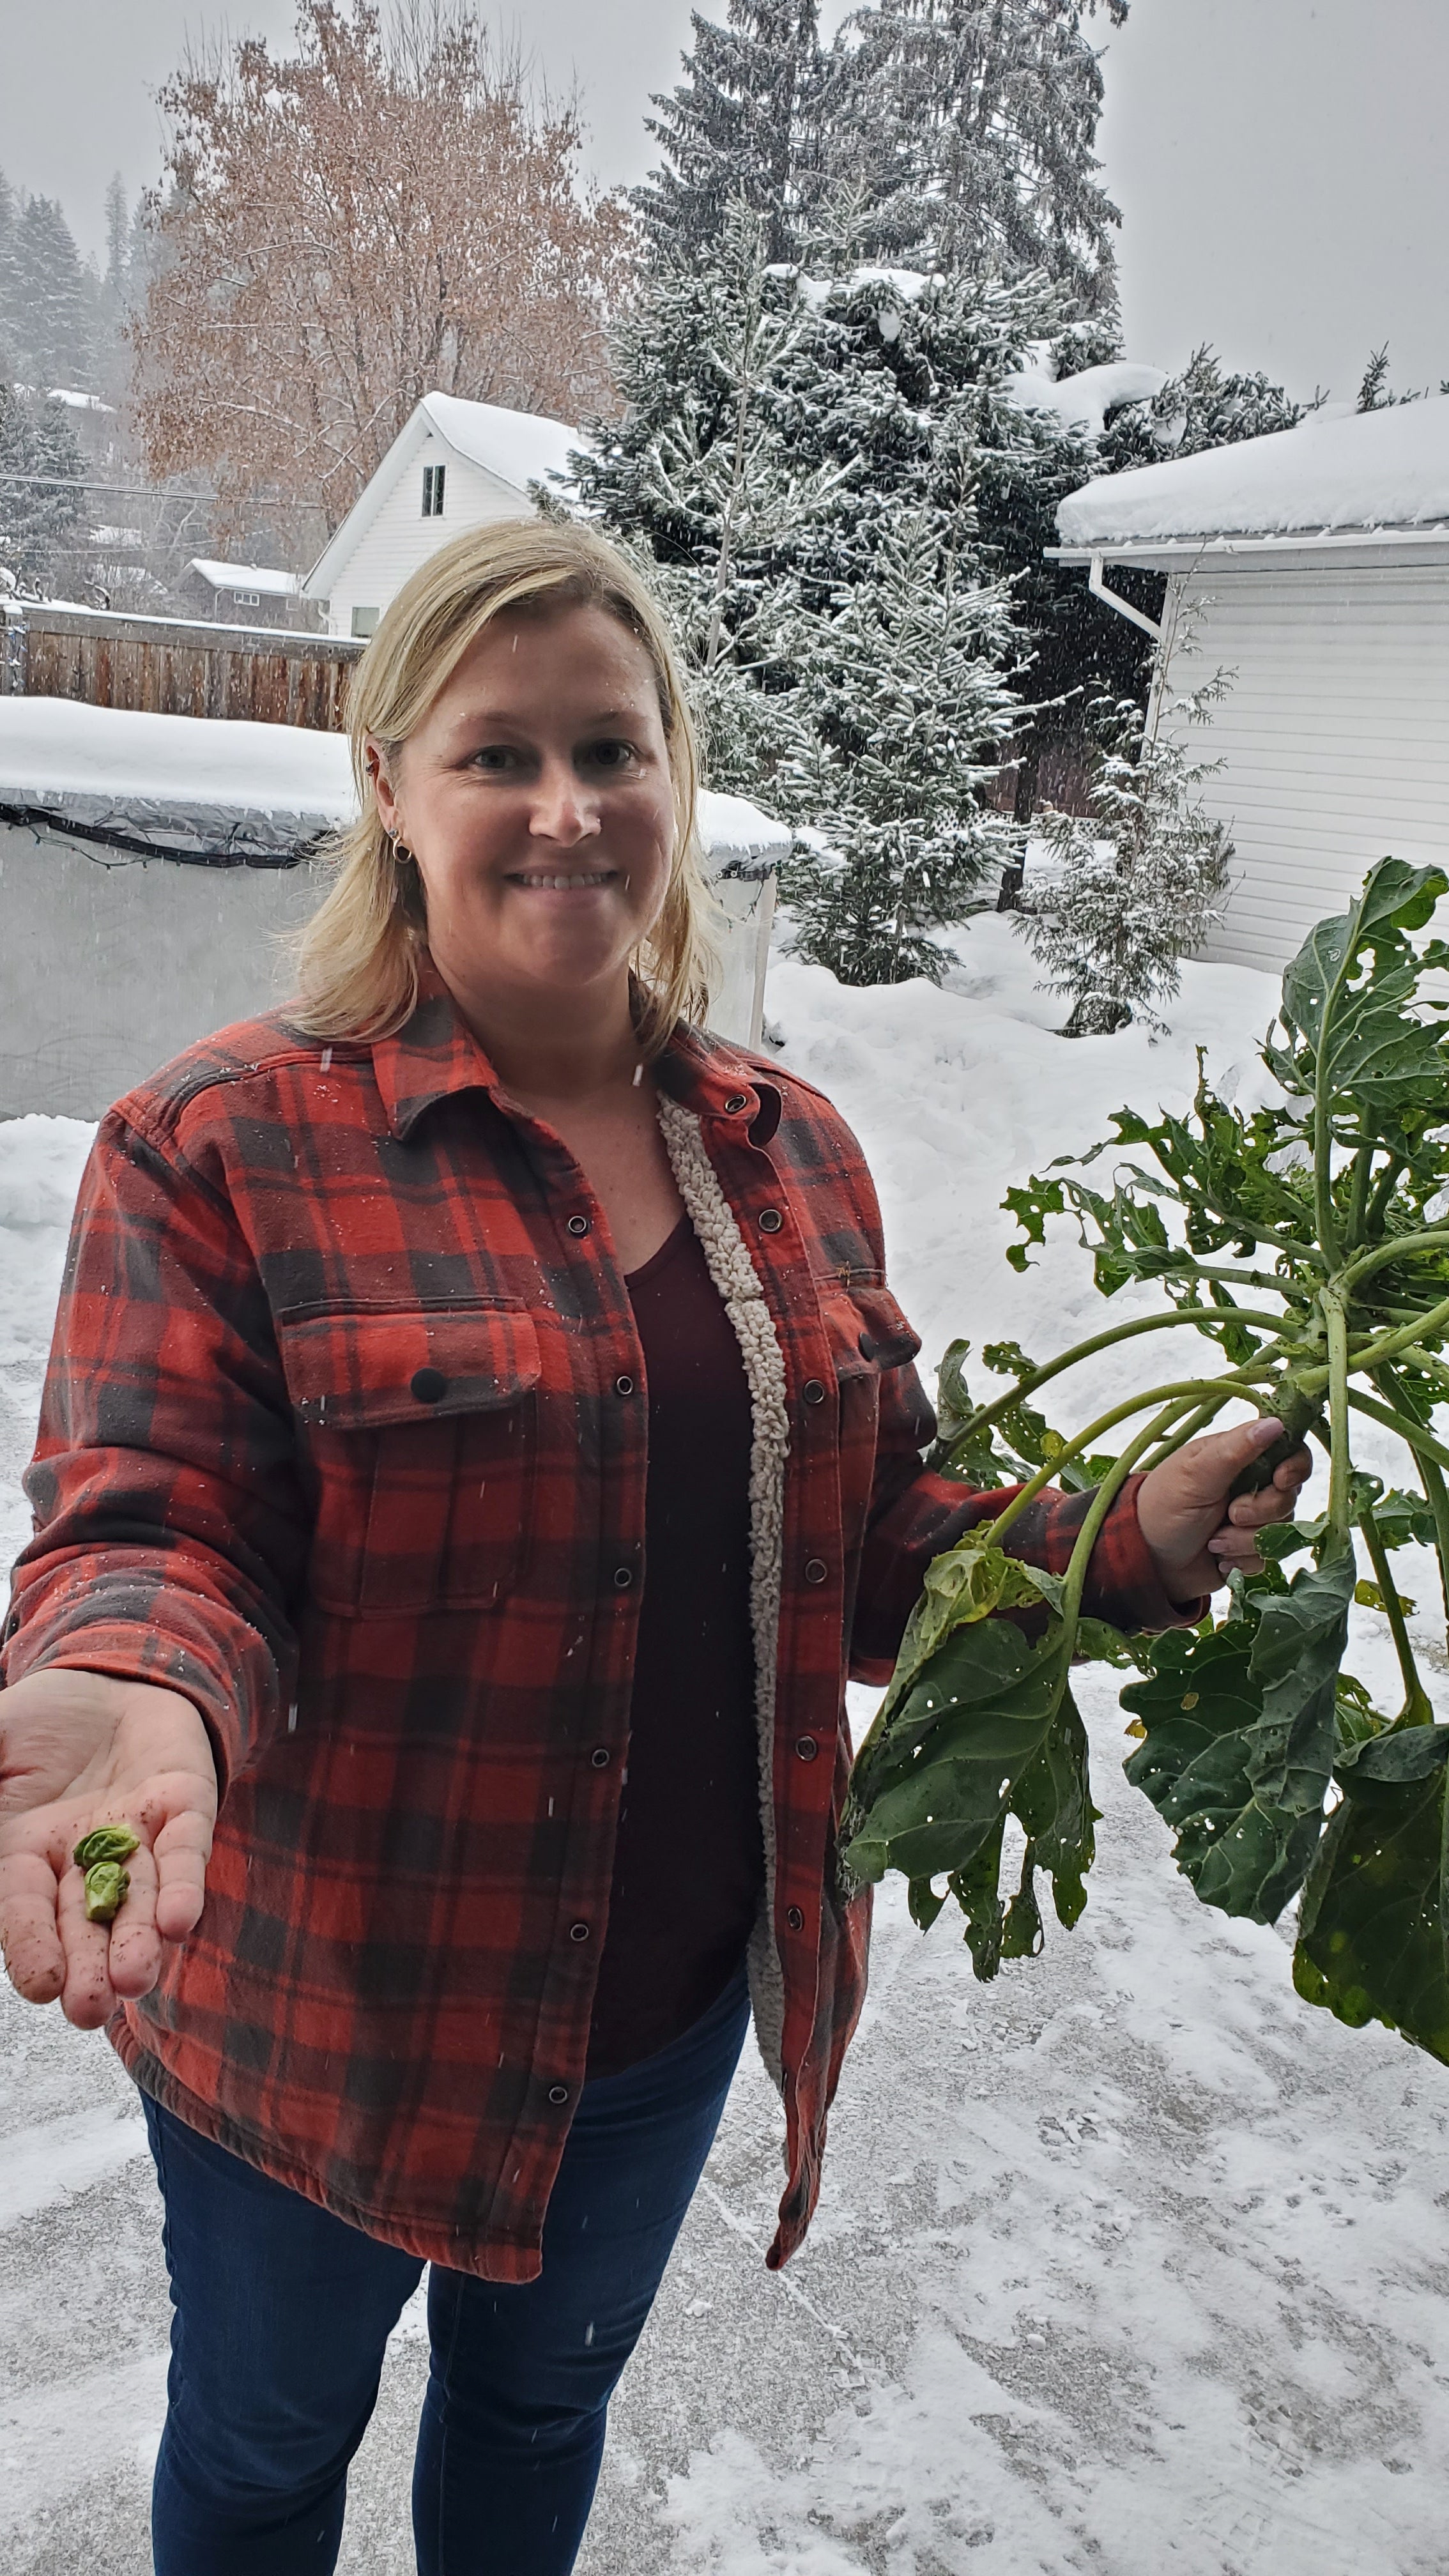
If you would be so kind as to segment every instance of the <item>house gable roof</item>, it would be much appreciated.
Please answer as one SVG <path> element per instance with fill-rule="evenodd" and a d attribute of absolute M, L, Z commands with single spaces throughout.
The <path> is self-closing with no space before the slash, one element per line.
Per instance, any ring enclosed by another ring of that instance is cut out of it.
<path fill-rule="evenodd" d="M 585 443 L 579 431 L 555 420 L 434 392 L 423 397 L 300 587 L 312 599 L 327 599 L 339 567 L 362 540 L 381 507 L 430 435 L 435 435 L 460 458 L 490 475 L 526 506 L 528 482 L 567 472 L 567 454 Z"/>
<path fill-rule="evenodd" d="M 1296 539 L 1299 544 L 1340 543 L 1351 537 L 1449 531 L 1449 396 L 1438 396 L 1366 413 L 1317 411 L 1289 430 L 1096 479 L 1061 501 L 1056 517 L 1063 549 L 1190 545 L 1196 541 Z"/>

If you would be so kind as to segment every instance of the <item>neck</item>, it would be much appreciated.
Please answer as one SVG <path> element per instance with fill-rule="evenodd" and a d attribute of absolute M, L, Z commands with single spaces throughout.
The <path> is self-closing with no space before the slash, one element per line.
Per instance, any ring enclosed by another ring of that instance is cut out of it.
<path fill-rule="evenodd" d="M 440 968 L 463 1018 L 487 1054 L 504 1088 L 524 1097 L 553 1102 L 582 1101 L 604 1090 L 634 1083 L 641 1052 L 630 1009 L 627 975 L 603 989 L 562 994 L 497 992 L 461 984 Z"/>

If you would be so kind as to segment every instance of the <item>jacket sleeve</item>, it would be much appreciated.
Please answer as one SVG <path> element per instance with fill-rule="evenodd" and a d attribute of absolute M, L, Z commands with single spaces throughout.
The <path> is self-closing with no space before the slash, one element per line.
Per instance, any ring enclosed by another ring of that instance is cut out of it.
<path fill-rule="evenodd" d="M 851 1678 L 876 1685 L 888 1682 L 907 1619 L 918 1597 L 927 1564 L 979 1522 L 997 1515 L 1021 1488 L 977 1490 L 929 1471 L 922 1464 L 922 1450 L 935 1436 L 935 1417 L 913 1367 L 884 1372 L 875 1475 L 851 1640 Z M 1087 1614 L 1127 1631 L 1156 1630 L 1194 1622 L 1204 1614 L 1205 1601 L 1174 1603 L 1165 1592 L 1138 1523 L 1137 1498 L 1142 1476 L 1129 1477 L 1111 1507 L 1093 1549 L 1084 1603 Z M 1063 1574 L 1094 1496 L 1048 1488 L 1015 1521 L 1007 1551 L 1054 1574 Z"/>
<path fill-rule="evenodd" d="M 169 1687 L 193 1700 L 209 1730 L 222 1786 L 261 1751 L 289 1707 L 296 1661 L 293 1616 L 306 1565 L 311 1526 L 297 1467 L 292 1421 L 264 1289 L 219 1172 L 192 1169 L 168 1129 L 152 1126 L 132 1102 L 105 1119 L 84 1173 L 67 1257 L 34 1459 L 25 1479 L 35 1532 L 17 1560 L 0 1668 L 4 1684 L 43 1667 L 73 1667 Z"/>

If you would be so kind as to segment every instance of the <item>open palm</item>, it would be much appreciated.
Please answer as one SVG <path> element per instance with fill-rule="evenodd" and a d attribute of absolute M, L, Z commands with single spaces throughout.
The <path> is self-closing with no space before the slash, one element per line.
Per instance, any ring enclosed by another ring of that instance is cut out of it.
<path fill-rule="evenodd" d="M 54 1667 L 24 1678 L 0 1694 L 0 1948 L 16 1991 L 38 2005 L 60 1998 L 66 2017 L 80 2027 L 98 2027 L 119 2000 L 148 1993 L 160 1974 L 163 1942 L 184 1939 L 199 1919 L 217 1804 L 217 1782 L 209 1738 L 194 1705 L 173 1691 Z M 128 1863 L 131 1890 L 112 1925 L 86 1919 L 83 1873 L 73 1860 L 73 1847 L 93 1826 L 128 1823 L 141 1844 Z"/>

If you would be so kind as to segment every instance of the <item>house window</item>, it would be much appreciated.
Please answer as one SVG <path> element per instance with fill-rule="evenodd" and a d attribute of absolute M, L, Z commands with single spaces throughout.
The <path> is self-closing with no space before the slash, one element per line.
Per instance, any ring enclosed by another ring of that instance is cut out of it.
<path fill-rule="evenodd" d="M 427 517 L 443 516 L 444 512 L 445 464 L 439 463 L 424 467 L 422 482 L 422 516 Z"/>
<path fill-rule="evenodd" d="M 232 595 L 235 605 L 255 607 L 260 605 L 260 594 L 256 592 L 244 591 L 234 591 Z"/>
<path fill-rule="evenodd" d="M 353 606 L 351 613 L 351 635 L 355 638 L 370 638 L 376 631 L 379 622 L 380 610 L 375 606 Z"/>

